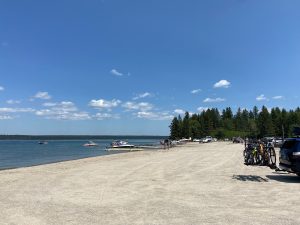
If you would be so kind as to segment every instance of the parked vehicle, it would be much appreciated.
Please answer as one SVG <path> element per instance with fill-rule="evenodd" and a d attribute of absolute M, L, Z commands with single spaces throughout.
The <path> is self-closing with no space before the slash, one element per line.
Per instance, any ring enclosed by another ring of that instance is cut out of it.
<path fill-rule="evenodd" d="M 281 147 L 283 143 L 283 139 L 281 138 L 276 138 L 274 144 L 275 147 Z"/>
<path fill-rule="evenodd" d="M 300 175 L 300 138 L 289 138 L 288 140 L 287 138 L 280 149 L 279 163 L 279 167 L 283 170 L 293 173 L 296 173 L 299 177 Z"/>
<path fill-rule="evenodd" d="M 233 139 L 233 143 L 242 143 L 245 141 L 240 137 L 234 137 Z"/>
<path fill-rule="evenodd" d="M 207 137 L 203 138 L 201 142 L 204 143 L 208 143 L 213 141 L 213 138 L 210 136 L 205 136 Z"/>

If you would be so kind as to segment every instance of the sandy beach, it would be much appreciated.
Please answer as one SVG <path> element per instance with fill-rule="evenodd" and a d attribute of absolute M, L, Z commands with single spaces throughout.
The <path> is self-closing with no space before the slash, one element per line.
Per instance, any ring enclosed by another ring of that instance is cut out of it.
<path fill-rule="evenodd" d="M 227 143 L 213 143 L 205 144 L 192 143 L 167 150 L 135 152 L 118 154 L 18 169 L 0 171 L 0 225 L 85 225 L 92 224 L 115 225 L 155 225 L 232 224 L 291 224 L 300 224 L 299 212 L 300 208 L 299 201 L 300 179 L 295 175 L 284 173 L 276 173 L 267 167 L 251 166 L 244 166 L 242 155 L 243 145 Z"/>

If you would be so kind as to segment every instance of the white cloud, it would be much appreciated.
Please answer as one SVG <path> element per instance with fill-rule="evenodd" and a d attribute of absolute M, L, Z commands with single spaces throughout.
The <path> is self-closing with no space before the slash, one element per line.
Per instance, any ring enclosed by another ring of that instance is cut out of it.
<path fill-rule="evenodd" d="M 138 118 L 140 118 L 152 120 L 171 120 L 173 119 L 173 115 L 168 114 L 170 113 L 164 112 L 151 112 L 139 111 L 141 112 L 137 112 L 137 114 L 136 114 Z"/>
<path fill-rule="evenodd" d="M 0 120 L 10 120 L 15 118 L 9 115 L 0 115 Z"/>
<path fill-rule="evenodd" d="M 19 117 L 19 116 L 15 114 L 18 113 L 32 113 L 36 111 L 35 109 L 29 108 L 14 108 L 2 107 L 4 108 L 0 108 L 0 120 L 8 120 L 13 119 Z M 13 116 L 9 114 L 14 114 Z"/>
<path fill-rule="evenodd" d="M 79 112 L 77 108 L 73 102 L 67 101 L 63 101 L 58 103 L 54 103 L 48 102 L 49 103 L 45 103 L 42 105 L 49 108 L 45 109 L 39 110 L 34 113 L 38 116 L 40 116 L 44 117 L 48 119 L 65 120 L 87 120 L 91 119 L 91 116 L 86 112 Z"/>
<path fill-rule="evenodd" d="M 91 118 L 87 112 L 73 112 L 63 111 L 59 111 L 52 109 L 45 109 L 37 111 L 36 110 L 36 115 L 46 117 L 47 119 L 66 120 L 87 120 L 91 119 Z"/>
<path fill-rule="evenodd" d="M 7 102 L 6 100 L 7 104 L 19 104 L 22 102 L 18 100 L 7 100 Z"/>
<path fill-rule="evenodd" d="M 78 111 L 78 110 L 74 103 L 73 102 L 65 101 L 60 102 L 62 103 L 57 103 L 57 105 L 53 106 L 52 110 L 53 109 L 54 110 L 68 112 L 73 112 Z"/>
<path fill-rule="evenodd" d="M 284 96 L 274 96 L 273 99 L 276 100 L 283 100 L 284 98 Z"/>
<path fill-rule="evenodd" d="M 192 94 L 196 94 L 202 91 L 201 89 L 194 89 L 196 90 L 192 90 L 190 93 Z"/>
<path fill-rule="evenodd" d="M 263 94 L 262 94 L 256 97 L 257 102 L 258 101 L 268 101 L 269 99 Z"/>
<path fill-rule="evenodd" d="M 136 100 L 144 98 L 153 96 L 151 93 L 147 92 L 140 94 L 133 98 L 133 100 Z"/>
<path fill-rule="evenodd" d="M 145 102 L 138 103 L 134 102 L 127 102 L 123 104 L 122 107 L 126 108 L 128 110 L 135 110 L 144 111 L 148 111 L 153 109 L 153 105 L 149 103 Z"/>
<path fill-rule="evenodd" d="M 175 108 L 174 113 L 179 114 L 185 114 L 185 111 L 181 109 L 176 109 Z"/>
<path fill-rule="evenodd" d="M 124 74 L 120 72 L 115 69 L 113 69 L 109 72 L 112 74 L 116 76 L 123 76 Z"/>
<path fill-rule="evenodd" d="M 64 120 L 90 120 L 91 118 L 87 112 L 77 112 L 75 113 L 69 113 L 62 115 L 59 116 L 61 117 L 58 117 L 59 119 Z"/>
<path fill-rule="evenodd" d="M 229 87 L 231 83 L 229 81 L 225 80 L 220 80 L 220 81 L 214 84 L 214 88 L 228 88 Z"/>
<path fill-rule="evenodd" d="M 51 99 L 51 97 L 48 92 L 43 92 L 39 91 L 41 92 L 37 92 L 35 96 L 34 97 L 34 98 L 39 99 L 47 100 Z"/>
<path fill-rule="evenodd" d="M 98 113 L 92 117 L 96 119 L 98 120 L 111 119 L 120 119 L 120 116 L 116 114 L 102 113 Z"/>
<path fill-rule="evenodd" d="M 48 107 L 52 107 L 57 105 L 57 103 L 47 102 L 48 103 L 44 103 L 43 106 Z"/>
<path fill-rule="evenodd" d="M 114 99 L 110 101 L 102 99 L 98 99 L 100 100 L 92 100 L 89 102 L 89 106 L 102 110 L 104 110 L 104 109 L 109 111 L 113 108 L 118 106 L 121 102 L 120 100 Z"/>
<path fill-rule="evenodd" d="M 210 108 L 207 107 L 199 107 L 198 106 L 197 111 L 201 112 L 206 111 Z"/>
<path fill-rule="evenodd" d="M 211 98 L 207 98 L 202 101 L 205 103 L 212 103 L 223 102 L 227 100 L 223 98 L 213 98 L 215 99 Z"/>
<path fill-rule="evenodd" d="M 0 91 L 4 91 L 6 89 L 2 86 L 0 86 Z"/>
<path fill-rule="evenodd" d="M 54 103 L 50 102 L 44 103 L 43 106 L 52 108 L 52 110 L 61 111 L 76 111 L 78 110 L 74 103 L 69 101 L 63 101 L 59 103 Z"/>
<path fill-rule="evenodd" d="M 29 112 L 35 112 L 35 110 L 31 108 L 0 108 L 0 113 L 16 113 L 20 112 L 24 113 Z"/>

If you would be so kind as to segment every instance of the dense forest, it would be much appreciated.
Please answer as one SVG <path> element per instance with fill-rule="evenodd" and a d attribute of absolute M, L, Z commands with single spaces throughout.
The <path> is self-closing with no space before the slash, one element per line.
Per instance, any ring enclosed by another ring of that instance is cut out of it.
<path fill-rule="evenodd" d="M 243 137 L 248 136 L 246 137 L 261 138 L 266 136 L 287 137 L 292 137 L 293 128 L 300 125 L 300 108 L 288 111 L 277 107 L 270 110 L 264 106 L 260 110 L 255 106 L 252 110 L 248 110 L 239 108 L 234 115 L 230 107 L 228 107 L 221 112 L 216 108 L 209 109 L 198 114 L 190 115 L 187 111 L 183 118 L 179 115 L 173 118 L 170 127 L 170 138 L 174 140 L 184 138 L 199 138 L 207 136 L 212 136 L 219 139 L 236 137 L 238 136 Z"/>

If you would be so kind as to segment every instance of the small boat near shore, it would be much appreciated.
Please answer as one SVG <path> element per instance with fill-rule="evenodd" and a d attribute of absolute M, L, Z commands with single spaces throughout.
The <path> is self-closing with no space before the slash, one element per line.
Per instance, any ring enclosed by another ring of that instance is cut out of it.
<path fill-rule="evenodd" d="M 90 141 L 89 142 L 84 144 L 83 146 L 86 147 L 94 147 L 99 145 L 95 143 L 96 142 Z"/>
<path fill-rule="evenodd" d="M 110 146 L 109 146 L 105 149 L 108 151 L 114 150 L 123 151 L 121 150 L 126 151 L 140 151 L 144 149 L 137 147 L 136 146 L 132 144 L 128 144 L 128 142 L 127 141 L 117 140 L 118 141 L 113 141 Z"/>

